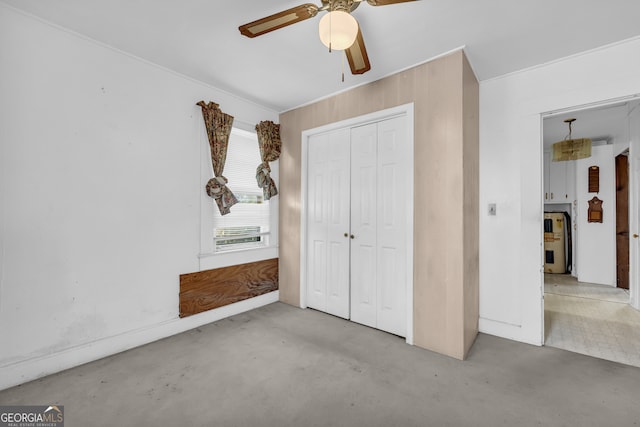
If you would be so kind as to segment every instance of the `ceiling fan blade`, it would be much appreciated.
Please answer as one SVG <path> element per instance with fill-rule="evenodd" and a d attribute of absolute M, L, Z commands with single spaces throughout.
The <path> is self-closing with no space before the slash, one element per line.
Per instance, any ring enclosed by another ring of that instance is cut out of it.
<path fill-rule="evenodd" d="M 361 31 L 358 28 L 358 33 L 355 41 L 352 46 L 345 50 L 351 70 L 352 74 L 362 74 L 370 70 L 371 66 L 369 60 Z"/>
<path fill-rule="evenodd" d="M 417 0 L 366 0 L 368 4 L 372 5 L 373 6 L 381 6 L 394 4 L 415 1 L 419 1 Z"/>
<path fill-rule="evenodd" d="M 307 19 L 316 16 L 319 10 L 317 6 L 307 3 L 269 16 L 240 26 L 239 31 L 244 35 L 251 38 L 259 36 L 278 29 Z"/>

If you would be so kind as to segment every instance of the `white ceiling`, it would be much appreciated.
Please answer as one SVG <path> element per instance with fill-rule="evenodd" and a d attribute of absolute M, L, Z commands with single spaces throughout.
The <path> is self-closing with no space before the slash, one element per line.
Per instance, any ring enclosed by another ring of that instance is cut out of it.
<path fill-rule="evenodd" d="M 569 132 L 568 124 L 563 121 L 571 117 L 576 119 L 572 126 L 572 138 L 590 138 L 596 143 L 604 143 L 611 144 L 615 142 L 623 143 L 628 141 L 629 133 L 627 118 L 629 112 L 639 105 L 640 101 L 636 99 L 628 101 L 621 102 L 564 113 L 545 118 L 543 122 L 543 142 L 545 150 L 554 143 L 563 140 L 567 137 Z"/>
<path fill-rule="evenodd" d="M 319 40 L 317 30 L 319 16 L 253 39 L 241 36 L 237 26 L 301 4 L 301 0 L 264 1 L 256 0 L 0 0 L 9 5 L 109 45 L 278 111 L 284 111 L 357 85 L 369 82 L 463 46 L 480 81 L 640 35 L 640 0 L 423 0 L 401 4 L 375 7 L 363 3 L 353 13 L 360 24 L 373 69 L 362 76 L 352 76 L 345 61 L 345 83 L 341 82 L 342 52 L 329 53 Z"/>

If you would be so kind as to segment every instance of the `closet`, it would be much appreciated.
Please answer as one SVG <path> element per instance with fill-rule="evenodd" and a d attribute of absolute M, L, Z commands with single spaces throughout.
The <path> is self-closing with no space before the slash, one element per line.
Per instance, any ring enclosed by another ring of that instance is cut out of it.
<path fill-rule="evenodd" d="M 307 306 L 369 326 L 402 336 L 407 334 L 407 292 L 410 276 L 407 248 L 413 243 L 409 232 L 413 214 L 407 210 L 407 198 L 413 197 L 410 182 L 413 178 L 409 165 L 412 160 L 412 148 L 406 130 L 406 117 L 402 115 L 373 123 L 311 135 L 308 140 L 307 155 L 307 238 L 306 259 Z"/>

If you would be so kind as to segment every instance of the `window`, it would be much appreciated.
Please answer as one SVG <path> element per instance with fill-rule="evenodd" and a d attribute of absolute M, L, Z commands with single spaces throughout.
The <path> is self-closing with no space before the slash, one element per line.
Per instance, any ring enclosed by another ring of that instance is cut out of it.
<path fill-rule="evenodd" d="M 269 201 L 264 200 L 262 189 L 257 186 L 255 175 L 256 168 L 261 162 L 258 143 L 256 134 L 233 128 L 230 137 L 224 171 L 223 175 L 227 178 L 229 187 L 239 202 L 231 208 L 230 214 L 223 216 L 215 209 L 214 230 L 215 253 L 233 250 L 265 247 L 269 245 L 270 229 L 270 210 Z"/>

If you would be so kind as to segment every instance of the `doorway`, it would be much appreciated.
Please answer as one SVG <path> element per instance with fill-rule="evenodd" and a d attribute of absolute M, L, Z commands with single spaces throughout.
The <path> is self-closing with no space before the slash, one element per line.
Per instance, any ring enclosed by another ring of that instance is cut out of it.
<path fill-rule="evenodd" d="M 629 288 L 633 294 L 638 284 L 630 279 L 630 263 L 633 270 L 633 259 L 629 257 L 630 244 L 629 240 L 630 220 L 638 214 L 629 208 L 630 165 L 629 161 L 631 112 L 639 104 L 637 100 L 624 100 L 581 109 L 573 109 L 543 117 L 544 212 L 558 210 L 566 213 L 573 244 L 573 263 L 568 265 L 564 274 L 544 273 L 543 326 L 543 344 L 640 367 L 640 356 L 634 349 L 640 345 L 640 312 L 631 306 Z M 592 155 L 586 159 L 567 162 L 561 169 L 565 174 L 550 174 L 549 169 L 559 169 L 557 165 L 551 166 L 549 153 L 553 143 L 566 139 L 565 121 L 569 118 L 577 118 L 573 125 L 573 138 L 588 138 L 592 140 Z M 595 197 L 602 201 L 603 213 L 602 221 L 588 222 L 588 203 Z M 600 170 L 599 186 L 590 187 L 588 171 L 595 165 Z M 562 188 L 565 201 L 550 201 L 551 190 Z M 559 184 L 549 181 L 562 175 L 564 181 Z"/>
<path fill-rule="evenodd" d="M 628 150 L 615 157 L 616 193 L 616 286 L 619 288 L 629 290 L 629 284 L 629 203 Z"/>

